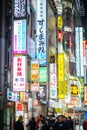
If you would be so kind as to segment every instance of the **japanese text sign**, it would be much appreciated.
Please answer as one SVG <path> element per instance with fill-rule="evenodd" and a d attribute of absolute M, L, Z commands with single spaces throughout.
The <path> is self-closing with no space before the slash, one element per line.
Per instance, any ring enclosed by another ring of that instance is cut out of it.
<path fill-rule="evenodd" d="M 26 57 L 24 56 L 16 56 L 14 57 L 13 58 L 13 91 L 25 91 L 26 83 Z"/>

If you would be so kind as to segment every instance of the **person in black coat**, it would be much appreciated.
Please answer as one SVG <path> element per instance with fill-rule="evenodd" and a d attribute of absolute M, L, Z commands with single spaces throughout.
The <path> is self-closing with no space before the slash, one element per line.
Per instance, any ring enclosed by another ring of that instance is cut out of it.
<path fill-rule="evenodd" d="M 30 130 L 36 130 L 36 122 L 34 117 L 32 117 L 28 124 L 27 123 L 26 127 L 29 127 Z"/>
<path fill-rule="evenodd" d="M 42 130 L 50 130 L 50 126 L 48 120 L 46 119 L 47 120 L 43 123 Z"/>
<path fill-rule="evenodd" d="M 48 121 L 50 128 L 50 129 L 54 129 L 53 128 L 55 121 L 56 120 L 54 120 L 52 115 L 50 115 Z"/>
<path fill-rule="evenodd" d="M 53 130 L 68 130 L 66 128 L 66 124 L 63 120 L 63 116 L 61 115 L 59 115 L 57 120 L 54 125 Z"/>
<path fill-rule="evenodd" d="M 74 127 L 73 122 L 73 121 L 69 115 L 67 118 L 66 124 L 67 130 L 73 130 Z"/>
<path fill-rule="evenodd" d="M 18 119 L 14 124 L 14 130 L 24 130 L 23 121 L 22 123 L 23 119 L 23 116 L 21 114 Z"/>

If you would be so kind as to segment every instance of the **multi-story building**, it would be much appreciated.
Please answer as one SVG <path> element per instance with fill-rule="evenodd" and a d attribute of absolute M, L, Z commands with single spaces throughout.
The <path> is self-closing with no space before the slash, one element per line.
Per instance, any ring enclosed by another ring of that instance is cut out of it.
<path fill-rule="evenodd" d="M 0 8 L 1 24 L 0 39 L 1 43 L 0 52 L 0 60 L 1 58 L 0 67 L 0 114 L 0 120 L 3 125 L 3 130 L 9 129 L 13 130 L 14 119 L 15 121 L 21 113 L 24 117 L 24 124 L 26 124 L 28 120 L 28 117 L 35 116 L 42 114 L 46 116 L 58 114 L 62 113 L 65 114 L 69 113 L 72 108 L 81 108 L 83 104 L 82 104 L 84 97 L 84 84 L 83 80 L 85 79 L 85 85 L 86 83 L 86 78 L 84 78 L 84 67 L 86 71 L 86 65 L 85 61 L 86 55 L 85 56 L 86 49 L 85 45 L 83 51 L 83 39 L 86 40 L 83 25 L 81 10 L 80 2 L 76 0 L 68 1 L 70 0 L 13 0 L 15 1 L 9 0 L 3 0 Z"/>

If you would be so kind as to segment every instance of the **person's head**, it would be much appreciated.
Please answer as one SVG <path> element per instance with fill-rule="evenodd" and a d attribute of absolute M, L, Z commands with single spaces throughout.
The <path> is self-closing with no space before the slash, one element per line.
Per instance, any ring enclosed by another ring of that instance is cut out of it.
<path fill-rule="evenodd" d="M 50 114 L 49 119 L 51 119 L 52 121 L 53 117 L 52 114 L 51 116 Z"/>
<path fill-rule="evenodd" d="M 32 117 L 32 120 L 35 121 L 35 117 Z"/>
<path fill-rule="evenodd" d="M 68 115 L 67 120 L 71 120 L 71 116 L 69 116 Z"/>
<path fill-rule="evenodd" d="M 58 119 L 60 122 L 63 121 L 63 117 L 64 116 L 60 115 L 59 114 Z"/>
<path fill-rule="evenodd" d="M 23 121 L 23 117 L 24 116 L 20 115 L 18 120 L 21 122 Z"/>
<path fill-rule="evenodd" d="M 63 121 L 66 121 L 67 119 L 63 114 Z"/>
<path fill-rule="evenodd" d="M 58 117 L 56 117 L 55 120 L 55 122 L 58 122 Z"/>
<path fill-rule="evenodd" d="M 43 117 L 43 115 L 41 113 L 40 116 L 41 120 Z"/>

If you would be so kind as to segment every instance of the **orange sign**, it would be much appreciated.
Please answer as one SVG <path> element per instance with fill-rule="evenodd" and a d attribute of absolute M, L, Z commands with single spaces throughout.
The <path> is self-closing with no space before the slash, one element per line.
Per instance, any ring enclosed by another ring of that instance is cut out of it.
<path fill-rule="evenodd" d="M 38 60 L 34 60 L 32 61 L 31 62 L 31 81 L 38 81 L 39 79 L 39 64 Z"/>

